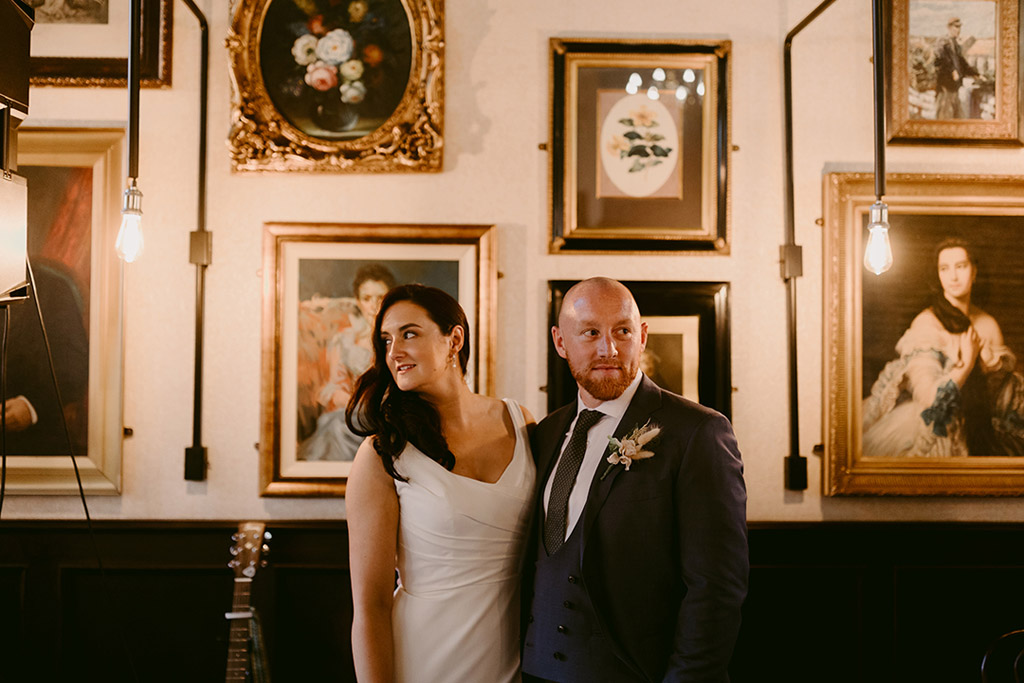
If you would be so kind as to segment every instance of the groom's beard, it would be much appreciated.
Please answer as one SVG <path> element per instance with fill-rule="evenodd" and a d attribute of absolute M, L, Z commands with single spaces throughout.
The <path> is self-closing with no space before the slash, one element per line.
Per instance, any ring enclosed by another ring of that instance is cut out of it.
<path fill-rule="evenodd" d="M 583 369 L 575 366 L 570 359 L 569 364 L 570 371 L 573 377 L 580 386 L 593 397 L 601 401 L 612 400 L 619 397 L 628 387 L 636 375 L 639 365 L 638 359 L 627 365 L 616 359 L 600 359 L 589 364 Z M 610 372 L 604 369 L 612 366 L 617 368 L 618 372 Z M 595 371 L 596 366 L 602 366 L 602 371 Z"/>

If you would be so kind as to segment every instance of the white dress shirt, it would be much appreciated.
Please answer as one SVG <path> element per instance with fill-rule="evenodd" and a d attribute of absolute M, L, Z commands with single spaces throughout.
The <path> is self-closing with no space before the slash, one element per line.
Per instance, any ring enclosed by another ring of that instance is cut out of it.
<path fill-rule="evenodd" d="M 571 534 L 582 513 L 588 497 L 591 483 L 600 465 L 606 461 L 604 457 L 609 441 L 639 387 L 643 373 L 638 371 L 633 380 L 623 393 L 615 399 L 603 402 L 593 409 L 603 413 L 603 417 L 589 430 L 586 451 L 568 501 L 568 515 L 566 527 L 566 539 Z M 560 461 L 581 411 L 587 409 L 583 403 L 582 396 L 578 396 L 577 404 L 578 408 L 576 417 L 571 421 L 564 436 L 558 459 Z M 555 472 L 558 465 L 557 460 L 546 482 L 543 496 L 545 516 L 546 515 Z"/>

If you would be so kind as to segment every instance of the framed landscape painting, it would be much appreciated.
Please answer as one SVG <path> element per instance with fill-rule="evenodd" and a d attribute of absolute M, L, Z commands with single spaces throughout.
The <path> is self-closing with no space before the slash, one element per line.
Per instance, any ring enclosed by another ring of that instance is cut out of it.
<path fill-rule="evenodd" d="M 976 495 L 1019 495 L 1024 492 L 1024 377 L 1019 360 L 1024 352 L 1024 177 L 961 175 L 892 174 L 886 183 L 894 267 L 877 277 L 862 267 L 868 209 L 875 200 L 872 175 L 837 173 L 825 177 L 825 463 L 823 481 L 825 494 Z"/>
<path fill-rule="evenodd" d="M 438 287 L 456 298 L 465 311 L 470 325 L 470 362 L 466 380 L 476 392 L 491 393 L 493 372 L 494 298 L 496 276 L 492 226 L 434 225 L 306 224 L 268 223 L 264 229 L 264 287 L 261 466 L 262 495 L 343 495 L 351 462 L 362 439 L 346 426 L 344 411 L 356 380 L 373 362 L 372 327 L 384 293 L 398 284 L 417 283 Z"/>
<path fill-rule="evenodd" d="M 551 140 L 550 144 L 551 232 L 550 250 L 554 253 L 608 251 L 729 253 L 729 208 L 728 197 L 730 42 L 673 42 L 553 38 L 550 42 Z"/>
<path fill-rule="evenodd" d="M 888 0 L 887 29 L 889 36 L 888 72 L 890 76 L 888 104 L 890 141 L 898 143 L 1023 144 L 1020 99 L 1022 73 L 1021 66 L 1020 0 Z"/>

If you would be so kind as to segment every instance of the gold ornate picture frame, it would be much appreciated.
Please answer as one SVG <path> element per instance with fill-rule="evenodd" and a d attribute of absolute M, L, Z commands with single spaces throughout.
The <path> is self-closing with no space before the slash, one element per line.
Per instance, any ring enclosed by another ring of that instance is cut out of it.
<path fill-rule="evenodd" d="M 678 42 L 566 38 L 551 38 L 550 43 L 550 130 L 549 159 L 551 252 L 670 252 L 729 253 L 730 41 L 682 41 Z"/>
<path fill-rule="evenodd" d="M 869 207 L 875 200 L 872 174 L 834 173 L 825 175 L 824 304 L 824 445 L 823 490 L 826 495 L 1019 495 L 1024 493 L 1024 376 L 1020 359 L 1024 359 L 1024 177 L 970 175 L 889 174 L 886 195 L 894 260 L 892 269 L 876 277 L 862 265 Z M 970 303 L 966 318 L 953 302 Z"/>
<path fill-rule="evenodd" d="M 1024 43 L 1020 28 L 1021 0 L 887 0 L 886 27 L 889 48 L 887 56 L 889 79 L 887 103 L 889 141 L 895 143 L 997 144 L 1024 145 L 1024 126 L 1020 98 L 1023 74 L 1020 61 Z"/>
<path fill-rule="evenodd" d="M 436 172 L 442 169 L 444 92 L 444 0 L 350 0 L 338 3 L 327 0 L 239 0 L 227 40 L 234 92 L 229 143 L 232 167 L 234 171 L 357 172 Z"/>
<path fill-rule="evenodd" d="M 29 255 L 39 290 L 38 299 L 45 322 L 78 471 L 86 494 L 119 494 L 122 484 L 123 398 L 123 270 L 112 247 L 119 226 L 125 135 L 122 129 L 22 128 L 18 132 L 18 172 L 29 180 Z M 25 432 L 15 432 L 8 423 L 7 494 L 76 494 L 78 487 L 41 338 L 34 298 L 11 305 L 11 332 L 8 344 L 7 397 L 25 395 L 35 407 L 39 420 Z"/>
<path fill-rule="evenodd" d="M 352 458 L 361 440 L 344 425 L 344 409 L 356 378 L 372 363 L 372 327 L 381 296 L 392 286 L 413 282 L 439 287 L 459 300 L 470 324 L 470 361 L 466 382 L 477 392 L 489 394 L 493 391 L 496 272 L 494 227 L 481 225 L 309 224 L 269 223 L 264 226 L 261 467 L 261 496 L 343 496 Z"/>

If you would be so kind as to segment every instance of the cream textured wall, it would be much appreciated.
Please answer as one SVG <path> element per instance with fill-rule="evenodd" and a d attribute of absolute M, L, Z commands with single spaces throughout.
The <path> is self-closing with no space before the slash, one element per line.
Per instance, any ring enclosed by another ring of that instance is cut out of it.
<path fill-rule="evenodd" d="M 150 519 L 328 519 L 344 517 L 344 502 L 336 499 L 270 499 L 257 496 L 260 407 L 261 243 L 263 221 L 496 223 L 499 233 L 497 393 L 517 398 L 539 416 L 545 412 L 546 280 L 605 274 L 622 279 L 719 280 L 732 282 L 733 418 L 746 464 L 750 520 L 1024 520 L 1024 499 L 821 499 L 819 460 L 809 455 L 811 487 L 805 492 L 784 491 L 782 468 L 788 442 L 785 297 L 777 259 L 783 233 L 782 43 L 786 32 L 815 7 L 819 0 L 648 0 L 633 4 L 601 0 L 447 0 L 445 167 L 441 174 L 373 176 L 339 175 L 231 174 L 224 144 L 230 116 L 226 37 L 230 13 L 224 0 L 201 2 L 211 27 L 209 198 L 214 261 L 208 272 L 204 437 L 211 463 L 207 482 L 183 480 L 183 447 L 191 441 L 194 269 L 188 261 L 188 233 L 194 226 L 198 30 L 182 4 L 175 6 L 173 89 L 141 93 L 141 186 L 145 194 L 147 252 L 127 270 L 125 292 L 125 421 L 136 433 L 124 443 L 124 495 L 89 500 L 95 518 Z M 548 37 L 557 36 L 652 38 L 726 38 L 732 40 L 732 137 L 732 256 L 553 256 L 547 253 L 547 158 L 536 146 L 548 138 Z M 805 276 L 798 281 L 801 451 L 807 455 L 821 439 L 821 296 L 820 175 L 827 164 L 870 171 L 872 158 L 870 1 L 840 0 L 797 38 L 794 50 L 796 211 L 797 242 L 804 247 Z M 1024 149 L 889 147 L 889 171 L 1021 173 Z M 30 123 L 125 121 L 128 101 L 123 90 L 33 89 Z M 8 497 L 4 518 L 81 518 L 78 497 Z"/>

